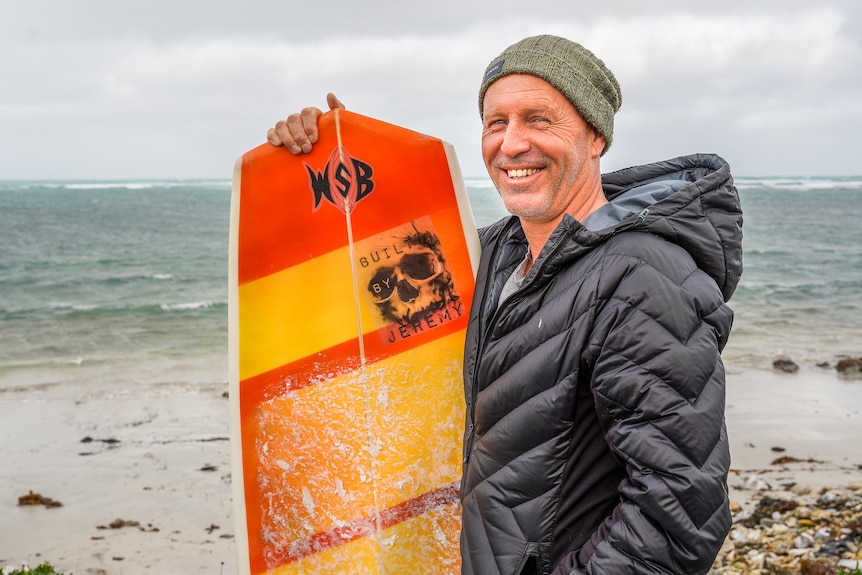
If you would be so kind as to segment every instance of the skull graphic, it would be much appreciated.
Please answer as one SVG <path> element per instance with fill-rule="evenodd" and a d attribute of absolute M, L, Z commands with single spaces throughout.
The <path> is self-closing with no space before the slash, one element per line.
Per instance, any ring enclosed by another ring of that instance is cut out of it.
<path fill-rule="evenodd" d="M 368 284 L 368 289 L 373 301 L 384 319 L 392 322 L 407 323 L 420 321 L 435 311 L 443 308 L 456 298 L 451 273 L 447 268 L 441 252 L 439 239 L 432 232 L 420 232 L 414 233 L 403 240 L 406 248 L 401 251 L 399 260 L 391 265 L 382 266 L 377 269 Z"/>

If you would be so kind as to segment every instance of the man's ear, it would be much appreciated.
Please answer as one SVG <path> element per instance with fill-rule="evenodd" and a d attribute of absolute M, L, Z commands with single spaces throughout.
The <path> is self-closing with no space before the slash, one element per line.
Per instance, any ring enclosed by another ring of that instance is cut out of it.
<path fill-rule="evenodd" d="M 593 129 L 594 138 L 593 140 L 591 150 L 593 158 L 597 158 L 601 156 L 605 149 L 607 143 L 605 137 L 594 128 Z"/>

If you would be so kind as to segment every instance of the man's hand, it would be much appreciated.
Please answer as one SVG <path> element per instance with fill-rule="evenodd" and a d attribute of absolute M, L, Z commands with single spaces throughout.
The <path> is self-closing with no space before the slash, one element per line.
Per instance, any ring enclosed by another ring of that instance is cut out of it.
<path fill-rule="evenodd" d="M 274 128 L 270 128 L 267 133 L 267 141 L 274 146 L 285 146 L 292 154 L 309 153 L 318 138 L 317 119 L 323 113 L 319 108 L 307 107 L 296 113 L 290 115 L 284 120 L 278 121 Z M 344 104 L 340 102 L 334 94 L 327 93 L 327 103 L 330 110 L 339 109 L 345 109 Z"/>

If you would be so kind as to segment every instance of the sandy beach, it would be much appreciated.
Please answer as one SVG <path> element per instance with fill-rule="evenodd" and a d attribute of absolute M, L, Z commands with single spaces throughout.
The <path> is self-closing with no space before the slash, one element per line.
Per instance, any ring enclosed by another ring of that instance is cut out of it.
<path fill-rule="evenodd" d="M 64 573 L 89 574 L 199 573 L 230 575 L 237 573 L 231 494 L 227 385 L 148 385 L 130 394 L 103 386 L 81 394 L 79 385 L 47 385 L 0 389 L 0 416 L 4 438 L 0 451 L 0 566 L 25 561 L 34 566 L 47 561 Z M 833 369 L 805 368 L 794 374 L 729 366 L 727 420 L 732 449 L 731 498 L 744 513 L 764 492 L 786 491 L 791 484 L 807 484 L 812 490 L 862 483 L 862 380 L 840 378 Z M 18 505 L 18 499 L 32 492 L 59 502 L 63 506 Z M 784 463 L 772 463 L 781 456 Z"/>
<path fill-rule="evenodd" d="M 4 440 L 0 450 L 0 565 L 27 560 L 32 567 L 46 560 L 64 573 L 89 574 L 181 573 L 236 574 L 231 501 L 228 410 L 227 385 L 198 387 L 154 386 L 132 395 L 103 389 L 75 397 L 72 389 L 59 385 L 0 392 Z M 32 491 L 62 503 L 62 507 L 18 506 L 18 498 Z"/>

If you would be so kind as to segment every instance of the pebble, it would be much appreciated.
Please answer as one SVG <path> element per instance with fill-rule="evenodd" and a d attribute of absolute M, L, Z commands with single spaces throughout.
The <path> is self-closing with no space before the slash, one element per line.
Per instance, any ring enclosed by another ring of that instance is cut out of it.
<path fill-rule="evenodd" d="M 799 371 L 799 366 L 794 361 L 789 358 L 784 357 L 780 357 L 773 361 L 773 369 L 787 373 L 795 373 Z"/>
<path fill-rule="evenodd" d="M 767 491 L 772 489 L 771 484 L 762 477 L 756 474 L 753 474 L 743 478 L 743 483 L 742 488 L 746 490 L 755 491 Z"/>
<path fill-rule="evenodd" d="M 791 489 L 792 492 L 797 495 L 805 495 L 810 494 L 811 490 L 810 486 L 800 483 L 798 483 L 793 485 Z"/>
<path fill-rule="evenodd" d="M 842 488 L 825 488 L 816 492 L 797 484 L 780 494 L 755 490 L 752 501 L 756 501 L 754 508 L 746 511 L 737 503 L 732 505 L 734 523 L 708 575 L 735 575 L 787 573 L 838 573 L 841 567 L 849 573 L 857 567 L 862 568 L 862 482 L 856 482 Z M 745 482 L 745 486 L 757 486 L 760 478 L 749 478 Z"/>

